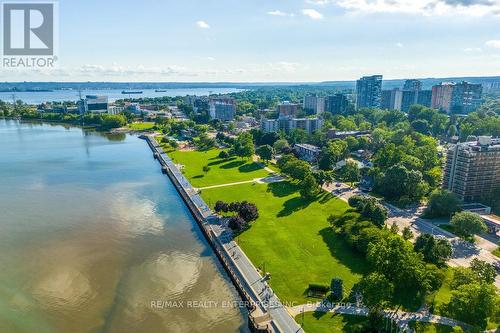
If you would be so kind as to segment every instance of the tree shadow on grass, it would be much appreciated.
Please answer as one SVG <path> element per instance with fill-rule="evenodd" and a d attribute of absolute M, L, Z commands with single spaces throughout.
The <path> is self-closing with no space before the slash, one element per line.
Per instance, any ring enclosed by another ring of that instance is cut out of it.
<path fill-rule="evenodd" d="M 262 168 L 259 164 L 255 163 L 250 163 L 252 164 L 247 164 L 243 165 L 238 168 L 239 171 L 244 173 L 256 171 L 262 169 Z"/>
<path fill-rule="evenodd" d="M 205 176 L 203 175 L 197 175 L 192 177 L 194 179 L 204 178 L 203 177 Z"/>
<path fill-rule="evenodd" d="M 277 217 L 282 217 L 291 215 L 293 213 L 306 208 L 315 200 L 306 200 L 300 197 L 295 197 L 288 200 L 283 204 L 283 208 L 277 215 Z"/>
<path fill-rule="evenodd" d="M 368 264 L 365 258 L 360 254 L 354 251 L 340 235 L 337 235 L 331 227 L 327 227 L 319 231 L 319 235 L 321 236 L 323 240 L 326 244 L 332 256 L 336 259 L 343 265 L 350 269 L 352 273 L 364 275 L 368 272 Z"/>
<path fill-rule="evenodd" d="M 321 191 L 323 192 L 318 196 L 318 201 L 320 204 L 324 204 L 328 202 L 329 201 L 335 197 L 332 194 L 325 191 Z"/>
<path fill-rule="evenodd" d="M 290 195 L 298 191 L 299 190 L 298 186 L 287 181 L 283 181 L 283 182 L 270 183 L 268 186 L 267 191 L 272 193 L 274 197 L 285 197 Z"/>
<path fill-rule="evenodd" d="M 314 311 L 313 313 L 313 317 L 318 320 L 322 318 L 323 317 L 328 314 L 328 312 L 320 311 Z"/>
<path fill-rule="evenodd" d="M 243 161 L 239 160 L 241 161 L 233 161 L 220 166 L 221 169 L 229 169 L 239 167 L 246 163 Z"/>
<path fill-rule="evenodd" d="M 425 299 L 425 295 L 421 293 L 414 289 L 409 290 L 408 288 L 395 288 L 392 302 L 391 302 L 394 307 L 398 306 L 402 306 L 403 310 L 412 311 L 418 311 Z"/>
<path fill-rule="evenodd" d="M 221 159 L 214 161 L 207 164 L 209 166 L 217 165 L 228 162 L 234 161 L 236 159 L 233 157 L 226 159 Z M 212 158 L 208 160 L 214 159 Z M 216 158 L 218 159 L 218 157 Z"/>

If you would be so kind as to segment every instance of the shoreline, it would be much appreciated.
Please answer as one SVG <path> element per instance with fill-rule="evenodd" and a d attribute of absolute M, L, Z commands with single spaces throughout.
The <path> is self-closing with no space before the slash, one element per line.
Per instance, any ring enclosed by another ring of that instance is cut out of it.
<path fill-rule="evenodd" d="M 190 211 L 198 226 L 240 295 L 249 310 L 248 321 L 249 328 L 253 332 L 303 332 L 276 296 L 275 300 L 279 303 L 278 307 L 265 309 L 265 301 L 260 298 L 260 289 L 268 288 L 261 276 L 245 254 L 233 240 L 229 241 L 223 237 L 225 231 L 217 222 L 217 218 L 187 180 L 177 168 L 174 163 L 151 136 L 142 134 L 139 138 L 144 139 L 152 151 L 154 158 L 159 161 L 163 173 L 167 175 Z M 229 249 L 242 253 L 241 259 L 236 259 L 229 253 Z M 237 260 L 242 261 L 238 265 Z"/>

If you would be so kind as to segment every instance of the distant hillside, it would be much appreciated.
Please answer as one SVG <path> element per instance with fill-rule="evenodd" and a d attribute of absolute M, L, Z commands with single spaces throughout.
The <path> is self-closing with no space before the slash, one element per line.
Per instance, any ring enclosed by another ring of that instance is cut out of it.
<path fill-rule="evenodd" d="M 71 89 L 75 90 L 96 89 L 122 89 L 126 90 L 131 89 L 165 89 L 188 88 L 232 88 L 249 89 L 261 87 L 286 86 L 329 86 L 341 89 L 351 89 L 355 87 L 355 81 L 326 81 L 322 82 L 254 82 L 250 83 L 236 82 L 219 82 L 215 83 L 203 82 L 104 82 L 4 82 L 0 83 L 0 91 L 15 91 L 54 90 Z M 468 81 L 474 83 L 486 84 L 494 82 L 500 82 L 500 76 L 493 76 L 489 77 L 465 77 L 443 78 L 423 78 L 419 79 L 423 82 L 424 89 L 428 89 L 434 85 L 447 81 Z M 383 89 L 389 89 L 403 86 L 405 79 L 383 80 Z"/>

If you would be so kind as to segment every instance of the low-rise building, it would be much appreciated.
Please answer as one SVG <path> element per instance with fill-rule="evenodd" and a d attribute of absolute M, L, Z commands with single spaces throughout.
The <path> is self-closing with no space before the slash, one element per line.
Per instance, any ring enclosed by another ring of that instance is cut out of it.
<path fill-rule="evenodd" d="M 372 133 L 369 131 L 339 131 L 335 129 L 331 128 L 332 129 L 328 129 L 327 136 L 328 139 L 344 139 L 350 136 L 358 138 L 359 137 L 364 136 L 368 136 Z"/>
<path fill-rule="evenodd" d="M 114 115 L 119 114 L 125 111 L 125 107 L 121 106 L 110 105 L 108 108 L 108 114 L 110 114 Z"/>
<path fill-rule="evenodd" d="M 263 132 L 276 132 L 280 130 L 287 132 L 296 129 L 303 129 L 309 134 L 321 129 L 323 125 L 324 121 L 320 118 L 302 118 L 282 117 L 278 119 L 271 119 L 261 118 L 261 125 L 260 127 Z"/>
<path fill-rule="evenodd" d="M 108 111 L 108 96 L 100 95 L 87 95 L 83 100 L 81 104 L 83 113 L 107 113 Z"/>
<path fill-rule="evenodd" d="M 293 146 L 295 150 L 301 159 L 305 160 L 309 162 L 315 162 L 318 160 L 321 150 L 319 147 L 309 144 L 297 144 Z"/>

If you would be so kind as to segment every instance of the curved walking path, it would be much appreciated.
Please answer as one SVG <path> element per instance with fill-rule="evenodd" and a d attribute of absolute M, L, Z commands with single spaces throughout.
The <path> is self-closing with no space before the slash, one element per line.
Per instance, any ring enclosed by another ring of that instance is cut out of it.
<path fill-rule="evenodd" d="M 410 331 L 409 323 L 415 321 L 433 323 L 449 326 L 460 326 L 464 328 L 468 328 L 468 325 L 458 320 L 432 314 L 427 311 L 416 312 L 394 311 L 385 310 L 384 313 L 385 317 L 395 320 L 402 331 Z M 347 304 L 343 305 L 338 303 L 320 302 L 315 303 L 309 303 L 287 308 L 288 312 L 294 317 L 295 317 L 303 312 L 327 312 L 352 315 L 364 316 L 368 316 L 369 310 L 365 307 L 361 307 L 351 304 Z"/>
<path fill-rule="evenodd" d="M 258 183 L 262 184 L 267 183 L 271 183 L 280 182 L 286 180 L 282 177 L 280 176 L 266 176 L 268 177 L 257 178 L 251 179 L 253 180 L 242 181 L 230 183 L 215 185 L 198 188 L 198 190 L 210 189 L 215 188 L 230 186 L 243 184 L 252 183 Z"/>

